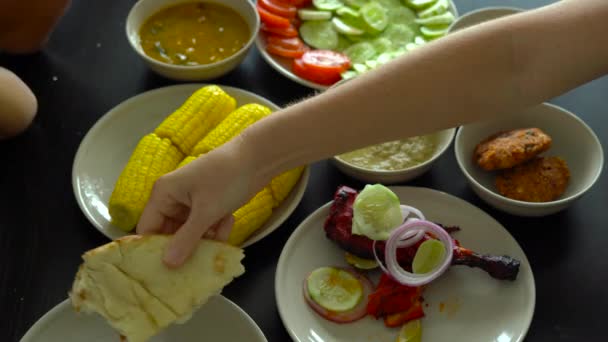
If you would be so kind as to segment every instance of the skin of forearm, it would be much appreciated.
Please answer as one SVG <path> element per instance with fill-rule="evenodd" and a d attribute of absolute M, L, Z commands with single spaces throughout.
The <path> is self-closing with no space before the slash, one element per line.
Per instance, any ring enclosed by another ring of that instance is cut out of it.
<path fill-rule="evenodd" d="M 244 131 L 240 143 L 254 159 L 258 178 L 266 180 L 285 170 L 369 145 L 429 133 L 475 121 L 509 113 L 545 101 L 602 75 L 608 71 L 608 0 L 568 0 L 525 13 L 503 18 L 452 34 L 340 86 L 298 103 L 267 117 Z"/>

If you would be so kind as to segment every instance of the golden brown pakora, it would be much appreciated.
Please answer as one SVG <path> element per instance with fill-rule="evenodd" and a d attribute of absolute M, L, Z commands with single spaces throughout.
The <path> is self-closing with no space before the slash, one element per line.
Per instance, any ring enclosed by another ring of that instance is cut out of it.
<path fill-rule="evenodd" d="M 530 202 L 544 202 L 553 201 L 563 194 L 567 187 L 570 177 L 570 172 L 566 163 L 562 158 L 556 157 L 537 157 L 537 158 L 504 171 L 496 177 L 496 185 L 498 192 L 504 196 L 512 199 Z"/>
<path fill-rule="evenodd" d="M 552 141 L 551 137 L 541 130 L 537 128 L 525 128 L 501 132 L 488 137 L 477 145 L 474 154 L 474 161 L 484 170 L 489 171 L 507 169 L 523 163 L 530 160 L 551 147 Z"/>

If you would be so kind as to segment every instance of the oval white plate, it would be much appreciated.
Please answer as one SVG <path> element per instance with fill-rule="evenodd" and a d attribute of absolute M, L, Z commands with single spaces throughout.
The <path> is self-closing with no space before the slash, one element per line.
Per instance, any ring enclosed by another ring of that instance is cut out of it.
<path fill-rule="evenodd" d="M 329 88 L 329 86 L 322 85 L 302 78 L 296 75 L 292 71 L 292 63 L 293 59 L 279 56 L 271 54 L 266 51 L 266 33 L 259 30 L 255 43 L 258 50 L 265 61 L 273 68 L 286 77 L 304 86 L 319 90 L 325 90 Z M 450 6 L 449 10 L 453 13 L 455 17 L 458 17 L 458 11 L 453 1 L 449 1 Z"/>
<path fill-rule="evenodd" d="M 524 253 L 516 241 L 498 222 L 476 207 L 454 196 L 426 188 L 406 187 L 390 187 L 400 198 L 402 203 L 412 205 L 422 210 L 429 219 L 448 225 L 458 225 L 462 230 L 453 236 L 465 247 L 481 253 L 511 256 L 521 261 L 520 270 L 517 280 L 513 282 L 495 280 L 481 270 L 462 266 L 453 266 L 440 278 L 428 286 L 424 293 L 426 317 L 422 319 L 423 329 L 423 341 L 441 342 L 454 341 L 480 342 L 497 341 L 502 342 L 523 341 L 532 319 L 535 305 L 535 283 L 529 263 Z M 319 266 L 346 265 L 343 251 L 325 236 L 324 223 L 329 211 L 330 202 L 313 213 L 295 230 L 283 249 L 278 264 L 275 282 L 275 294 L 280 315 L 292 339 L 299 342 L 361 341 L 394 342 L 399 330 L 386 328 L 382 320 L 377 321 L 369 316 L 350 324 L 337 324 L 326 320 L 312 311 L 302 297 L 302 287 L 304 276 Z M 370 275 L 375 280 L 380 273 L 374 270 Z M 440 302 L 444 309 L 440 311 Z"/>
<path fill-rule="evenodd" d="M 150 342 L 177 342 L 200 341 L 204 339 L 210 341 L 240 341 L 263 342 L 267 341 L 263 333 L 250 316 L 234 303 L 220 295 L 209 298 L 209 301 L 196 312 L 190 320 L 183 324 L 174 324 L 161 333 L 150 340 Z M 98 314 L 79 314 L 74 311 L 69 300 L 65 300 L 47 313 L 36 322 L 22 338 L 20 342 L 96 342 L 119 341 L 119 334 L 114 330 Z"/>
<path fill-rule="evenodd" d="M 153 131 L 162 120 L 176 109 L 196 90 L 206 84 L 187 84 L 165 87 L 149 91 L 126 100 L 108 112 L 91 128 L 82 141 L 76 154 L 72 172 L 72 182 L 74 194 L 81 209 L 89 221 L 108 238 L 115 239 L 127 234 L 110 223 L 107 204 L 117 179 L 141 137 Z M 304 171 L 299 181 L 284 202 L 276 208 L 268 222 L 246 241 L 242 247 L 246 247 L 258 241 L 275 230 L 288 218 L 298 205 L 305 191 L 310 171 L 308 166 Z M 237 105 L 255 102 L 276 110 L 280 109 L 277 105 L 262 97 L 240 89 L 221 85 L 221 88 L 237 100 Z"/>

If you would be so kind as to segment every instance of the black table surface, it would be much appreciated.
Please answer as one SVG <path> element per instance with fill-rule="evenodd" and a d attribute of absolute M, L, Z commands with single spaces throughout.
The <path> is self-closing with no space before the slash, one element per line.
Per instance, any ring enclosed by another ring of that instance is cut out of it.
<path fill-rule="evenodd" d="M 46 312 L 65 299 L 84 251 L 108 242 L 87 220 L 78 207 L 71 186 L 71 171 L 73 159 L 80 142 L 91 126 L 110 109 L 125 100 L 144 91 L 177 83 L 153 74 L 128 45 L 124 31 L 125 18 L 134 1 L 81 1 L 75 1 L 57 28 L 47 48 L 40 54 L 20 57 L 0 56 L 0 65 L 14 71 L 33 89 L 39 100 L 39 113 L 32 127 L 20 137 L 0 143 L 0 341 L 17 341 Z M 535 277 L 537 293 L 536 311 L 526 341 L 605 341 L 606 318 L 608 314 L 608 254 L 606 247 L 608 243 L 608 182 L 606 172 L 587 194 L 566 211 L 544 218 L 523 218 L 511 216 L 492 209 L 472 193 L 458 167 L 451 148 L 427 174 L 407 184 L 437 189 L 457 196 L 481 208 L 502 223 L 518 241 L 529 258 Z M 274 291 L 275 268 L 283 245 L 299 223 L 320 206 L 330 200 L 335 189 L 340 183 L 360 188 L 363 184 L 345 176 L 326 160 L 313 164 L 308 188 L 300 204 L 288 220 L 274 233 L 247 249 L 246 274 L 225 289 L 224 295 L 238 304 L 258 323 L 269 341 L 288 341 L 289 337 L 277 312 Z M 292 82 L 267 65 L 254 47 L 240 68 L 213 82 L 247 89 L 282 105 L 311 94 L 312 90 Z M 595 130 L 604 146 L 608 146 L 608 78 L 604 77 L 550 101 L 577 114 Z M 512 6 L 532 8 L 553 2 L 549 0 L 455 0 L 461 14 L 486 6 Z"/>

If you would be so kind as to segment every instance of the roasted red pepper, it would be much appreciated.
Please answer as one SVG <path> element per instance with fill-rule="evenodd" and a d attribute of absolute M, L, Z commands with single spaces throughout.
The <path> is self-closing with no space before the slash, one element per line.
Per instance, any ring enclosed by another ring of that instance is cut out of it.
<path fill-rule="evenodd" d="M 367 313 L 373 317 L 378 318 L 398 313 L 407 312 L 413 307 L 420 304 L 423 287 L 410 287 L 402 285 L 383 274 L 377 287 L 376 291 L 368 296 Z"/>
<path fill-rule="evenodd" d="M 413 306 L 411 306 L 409 310 L 404 312 L 397 313 L 389 315 L 384 318 L 385 325 L 388 327 L 400 327 L 409 321 L 421 318 L 425 316 L 422 305 L 421 301 L 416 301 Z"/>

